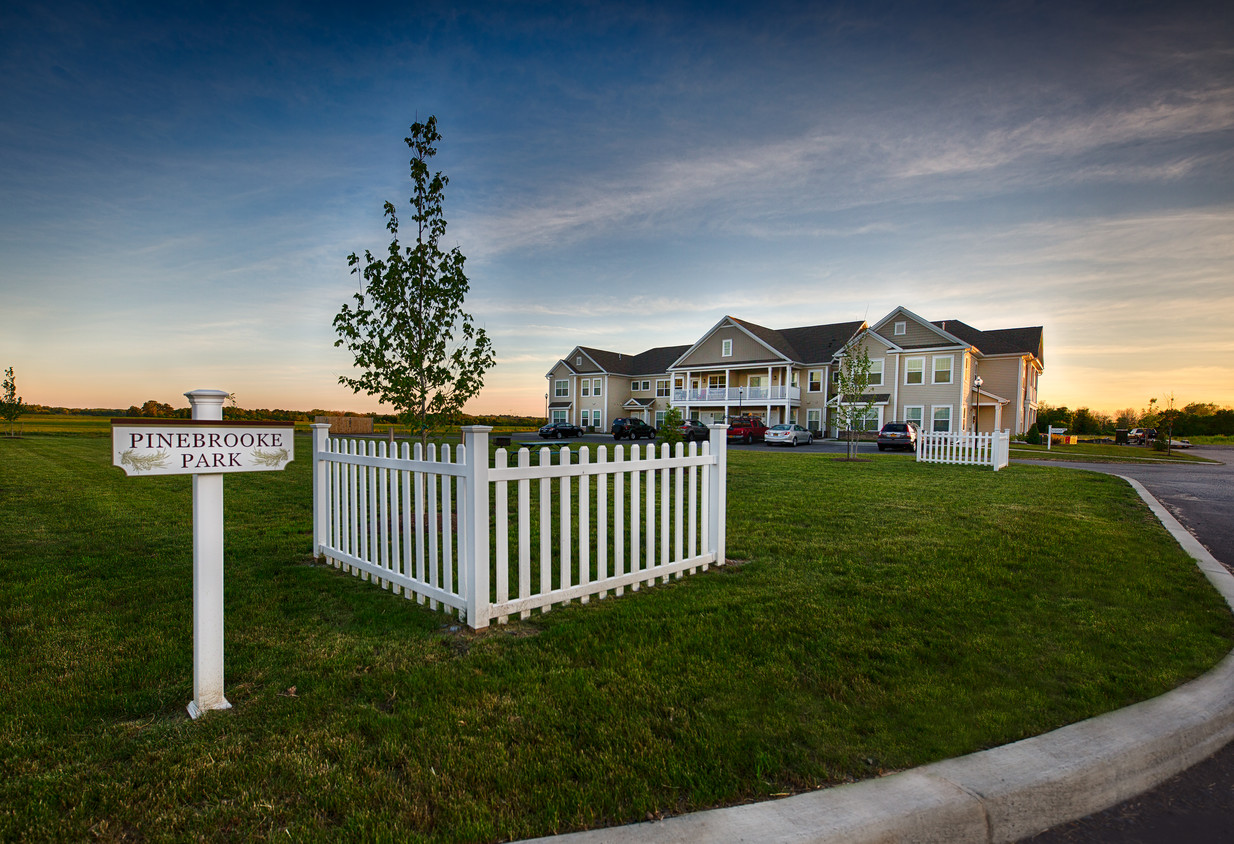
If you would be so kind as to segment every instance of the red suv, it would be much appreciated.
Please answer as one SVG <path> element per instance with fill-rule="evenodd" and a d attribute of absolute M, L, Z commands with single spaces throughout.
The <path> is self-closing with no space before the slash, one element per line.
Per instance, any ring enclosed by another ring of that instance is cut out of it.
<path fill-rule="evenodd" d="M 730 443 L 738 442 L 746 444 L 764 441 L 767 429 L 762 420 L 756 417 L 743 417 L 731 418 L 727 434 L 727 438 Z"/>

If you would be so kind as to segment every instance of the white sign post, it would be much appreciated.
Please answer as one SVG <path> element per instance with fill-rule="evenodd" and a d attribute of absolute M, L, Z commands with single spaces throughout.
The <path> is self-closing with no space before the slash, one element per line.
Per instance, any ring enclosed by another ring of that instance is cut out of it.
<path fill-rule="evenodd" d="M 228 393 L 217 390 L 197 390 L 186 393 L 192 407 L 192 420 L 146 419 L 112 419 L 113 463 L 130 475 L 193 474 L 193 663 L 194 669 L 193 698 L 186 708 L 194 720 L 209 710 L 231 708 L 224 695 L 223 559 L 223 474 L 228 472 L 282 470 L 294 457 L 294 427 L 291 423 L 222 421 L 222 407 Z"/>

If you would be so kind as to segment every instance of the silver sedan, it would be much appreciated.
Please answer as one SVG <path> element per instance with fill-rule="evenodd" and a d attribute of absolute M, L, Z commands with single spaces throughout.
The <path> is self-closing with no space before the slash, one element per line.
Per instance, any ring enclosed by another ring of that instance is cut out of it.
<path fill-rule="evenodd" d="M 811 431 L 797 424 L 780 424 L 766 430 L 765 443 L 772 444 L 796 446 L 802 443 L 809 445 L 813 443 L 813 435 Z"/>

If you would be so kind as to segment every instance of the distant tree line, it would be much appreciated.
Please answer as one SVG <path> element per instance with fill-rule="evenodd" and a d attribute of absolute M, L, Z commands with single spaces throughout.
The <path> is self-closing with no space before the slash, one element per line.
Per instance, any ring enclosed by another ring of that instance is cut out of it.
<path fill-rule="evenodd" d="M 1128 407 L 1112 415 L 1082 407 L 1073 410 L 1065 406 L 1039 405 L 1036 424 L 1043 433 L 1047 425 L 1067 429 L 1068 433 L 1080 435 L 1113 435 L 1118 428 L 1130 429 L 1135 427 L 1152 428 L 1164 427 L 1172 416 L 1174 436 L 1234 435 L 1234 407 L 1222 407 L 1210 402 L 1191 403 L 1180 408 L 1161 407 L 1154 398 L 1148 406 L 1139 410 Z"/>
<path fill-rule="evenodd" d="M 185 419 L 191 418 L 191 407 L 176 408 L 169 404 L 148 400 L 140 406 L 133 405 L 126 409 L 116 408 L 78 408 L 38 405 L 22 405 L 22 414 L 53 415 Z M 224 419 L 234 420 L 311 422 L 318 416 L 372 417 L 377 424 L 399 424 L 396 414 L 377 414 L 338 410 L 314 409 L 308 411 L 280 409 L 249 409 L 226 405 L 223 410 Z M 461 425 L 520 426 L 536 429 L 545 422 L 542 416 L 526 416 L 510 414 L 494 414 L 482 415 L 460 414 L 455 417 L 454 424 Z"/>

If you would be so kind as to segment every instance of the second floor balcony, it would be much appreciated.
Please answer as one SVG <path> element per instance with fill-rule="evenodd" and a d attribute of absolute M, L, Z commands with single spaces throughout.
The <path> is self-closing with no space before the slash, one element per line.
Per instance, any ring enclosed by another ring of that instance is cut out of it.
<path fill-rule="evenodd" d="M 673 389 L 672 394 L 673 405 L 696 404 L 757 404 L 771 402 L 800 402 L 801 394 L 800 388 L 784 386 L 768 386 L 764 387 L 732 387 L 688 389 Z"/>

